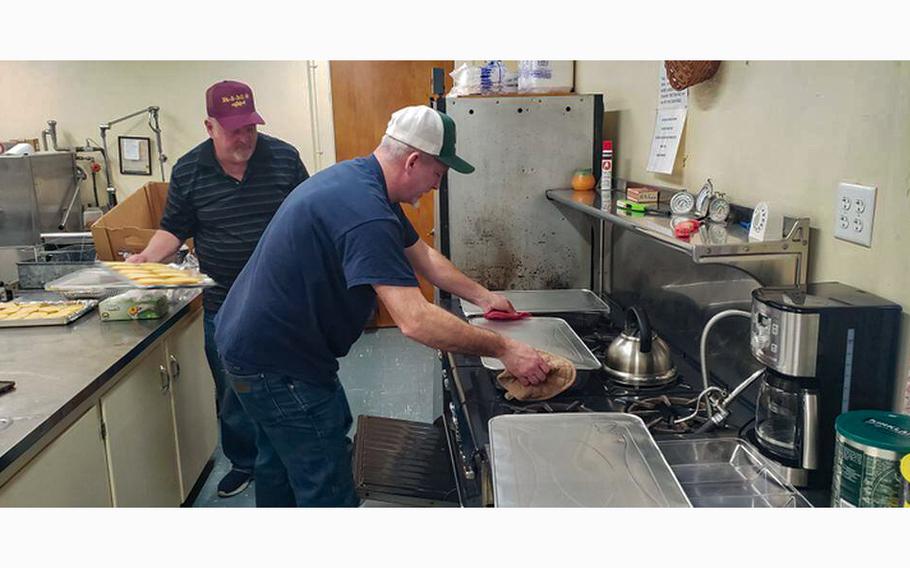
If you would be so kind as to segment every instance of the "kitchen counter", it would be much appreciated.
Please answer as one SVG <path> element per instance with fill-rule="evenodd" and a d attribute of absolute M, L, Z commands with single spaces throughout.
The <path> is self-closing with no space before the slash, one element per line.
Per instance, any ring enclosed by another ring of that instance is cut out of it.
<path fill-rule="evenodd" d="M 95 403 L 110 386 L 115 376 L 185 316 L 201 307 L 198 292 L 193 291 L 172 304 L 168 316 L 154 320 L 102 322 L 96 309 L 68 326 L 55 326 L 0 329 L 0 379 L 16 381 L 15 390 L 0 397 L 0 486 L 12 476 L 18 468 L 50 442 L 55 433 L 67 427 L 82 410 Z M 38 293 L 36 300 L 47 293 Z"/>

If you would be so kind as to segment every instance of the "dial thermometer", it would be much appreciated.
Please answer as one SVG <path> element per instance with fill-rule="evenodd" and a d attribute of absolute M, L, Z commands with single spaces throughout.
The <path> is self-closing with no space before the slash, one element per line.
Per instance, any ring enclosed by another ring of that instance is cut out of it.
<path fill-rule="evenodd" d="M 673 195 L 670 201 L 670 210 L 675 215 L 685 215 L 691 212 L 695 204 L 695 197 L 690 193 L 684 190 L 678 192 Z"/>
<path fill-rule="evenodd" d="M 711 201 L 708 207 L 708 218 L 716 223 L 722 223 L 726 221 L 730 213 L 731 208 L 728 200 L 722 195 L 716 195 Z"/>

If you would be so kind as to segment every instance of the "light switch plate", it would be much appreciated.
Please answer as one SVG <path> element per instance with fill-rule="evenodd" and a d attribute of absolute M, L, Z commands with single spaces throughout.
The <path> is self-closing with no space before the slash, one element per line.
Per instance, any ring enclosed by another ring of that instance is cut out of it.
<path fill-rule="evenodd" d="M 856 243 L 867 247 L 871 247 L 876 194 L 876 187 L 866 186 L 851 183 L 843 182 L 838 185 L 834 226 L 834 234 L 836 238 Z"/>

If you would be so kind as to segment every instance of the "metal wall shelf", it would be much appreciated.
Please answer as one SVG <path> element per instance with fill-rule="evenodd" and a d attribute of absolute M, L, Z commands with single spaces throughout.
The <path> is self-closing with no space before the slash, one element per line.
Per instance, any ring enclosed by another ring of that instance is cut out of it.
<path fill-rule="evenodd" d="M 688 255 L 697 263 L 722 263 L 743 267 L 753 273 L 757 271 L 771 276 L 762 280 L 782 281 L 795 285 L 804 285 L 807 281 L 809 234 L 809 218 L 784 218 L 784 235 L 777 241 L 754 242 L 749 240 L 748 230 L 737 223 L 720 224 L 706 223 L 686 241 L 674 236 L 670 217 L 639 213 L 632 213 L 616 209 L 616 200 L 626 197 L 621 189 L 610 192 L 592 191 L 577 192 L 570 189 L 552 189 L 545 192 L 548 199 L 645 236 Z M 774 266 L 755 267 L 756 262 L 766 264 L 770 261 Z M 737 208 L 742 211 L 751 216 L 751 209 Z M 668 190 L 662 189 L 661 202 Z"/>

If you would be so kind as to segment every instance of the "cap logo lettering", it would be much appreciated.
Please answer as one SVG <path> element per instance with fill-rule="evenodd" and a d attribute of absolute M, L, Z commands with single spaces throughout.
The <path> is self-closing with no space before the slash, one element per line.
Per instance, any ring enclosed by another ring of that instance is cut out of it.
<path fill-rule="evenodd" d="M 224 104 L 230 104 L 231 107 L 237 108 L 245 106 L 247 101 L 250 97 L 250 93 L 241 93 L 228 96 L 222 96 L 221 101 Z"/>

